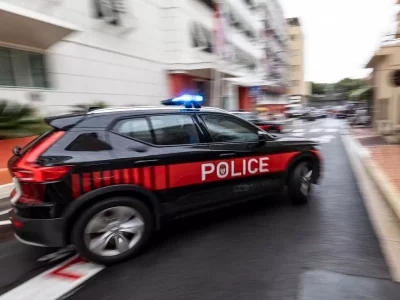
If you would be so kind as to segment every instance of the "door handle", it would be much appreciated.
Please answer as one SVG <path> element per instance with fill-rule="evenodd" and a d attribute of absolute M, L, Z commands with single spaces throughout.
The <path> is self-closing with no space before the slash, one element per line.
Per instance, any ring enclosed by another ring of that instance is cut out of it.
<path fill-rule="evenodd" d="M 236 155 L 236 153 L 232 153 L 234 152 L 230 153 L 224 153 L 219 155 L 219 157 L 232 157 Z"/>
<path fill-rule="evenodd" d="M 159 160 L 155 159 L 153 160 L 140 160 L 135 162 L 134 165 L 139 165 L 148 164 L 155 163 Z"/>

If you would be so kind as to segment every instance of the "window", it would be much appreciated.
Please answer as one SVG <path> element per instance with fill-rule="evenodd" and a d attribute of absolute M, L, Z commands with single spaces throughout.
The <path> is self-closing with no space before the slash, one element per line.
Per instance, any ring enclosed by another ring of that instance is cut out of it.
<path fill-rule="evenodd" d="M 151 132 L 148 121 L 144 118 L 133 118 L 135 119 L 123 120 L 117 123 L 116 128 L 116 132 L 144 142 L 153 143 L 153 139 L 151 133 Z"/>
<path fill-rule="evenodd" d="M 380 99 L 378 103 L 379 103 L 379 120 L 388 120 L 388 115 L 389 115 L 388 111 L 389 105 L 389 100 L 387 99 Z"/>
<path fill-rule="evenodd" d="M 0 48 L 0 67 L 1 65 L 0 72 L 0 85 L 7 86 L 13 86 L 15 85 L 12 66 L 10 50 L 6 48 Z"/>
<path fill-rule="evenodd" d="M 292 41 L 296 40 L 296 34 L 295 36 L 294 34 L 290 36 Z"/>
<path fill-rule="evenodd" d="M 257 141 L 259 140 L 257 130 L 249 126 L 245 123 L 239 120 L 225 116 L 217 115 L 207 115 L 202 117 L 214 142 L 246 142 Z"/>
<path fill-rule="evenodd" d="M 200 142 L 200 138 L 198 130 L 191 116 L 189 115 L 162 115 L 158 116 L 157 115 L 149 117 L 155 137 L 155 144 L 160 145 L 170 145 L 191 144 L 195 144 Z"/>
<path fill-rule="evenodd" d="M 44 58 L 43 54 L 7 48 L 0 47 L 0 85 L 5 86 L 37 87 L 48 87 Z"/>
<path fill-rule="evenodd" d="M 86 133 L 78 136 L 66 149 L 68 151 L 101 151 L 112 150 L 112 147 L 105 142 L 100 139 L 96 133 Z"/>

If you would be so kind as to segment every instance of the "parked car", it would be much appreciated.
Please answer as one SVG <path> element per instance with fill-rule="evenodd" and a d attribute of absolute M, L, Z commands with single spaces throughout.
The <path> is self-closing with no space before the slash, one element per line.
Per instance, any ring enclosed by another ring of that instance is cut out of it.
<path fill-rule="evenodd" d="M 307 113 L 307 110 L 303 108 L 300 104 L 290 104 L 286 106 L 285 114 L 287 118 L 299 118 L 303 116 Z"/>
<path fill-rule="evenodd" d="M 52 129 L 22 149 L 17 148 L 8 165 L 13 178 L 15 189 L 12 193 L 10 218 L 13 229 L 18 240 L 31 245 L 50 247 L 63 247 L 72 244 L 82 258 L 101 264 L 108 265 L 123 261 L 138 254 L 156 230 L 160 229 L 167 221 L 224 206 L 287 191 L 289 198 L 296 204 L 308 202 L 312 185 L 318 182 L 322 162 L 319 143 L 301 137 L 275 136 L 261 130 L 250 122 L 217 108 L 200 108 L 199 97 L 195 97 L 196 105 L 161 107 L 141 107 L 97 109 L 84 114 L 65 115 L 45 119 Z M 171 103 L 176 105 L 181 101 L 188 102 L 189 96 L 171 99 Z"/>
<path fill-rule="evenodd" d="M 269 132 L 274 133 L 280 133 L 283 131 L 285 123 L 283 120 L 261 120 L 257 115 L 257 114 L 250 112 L 235 111 L 230 113 L 234 115 L 244 119 L 252 123 L 262 129 Z"/>

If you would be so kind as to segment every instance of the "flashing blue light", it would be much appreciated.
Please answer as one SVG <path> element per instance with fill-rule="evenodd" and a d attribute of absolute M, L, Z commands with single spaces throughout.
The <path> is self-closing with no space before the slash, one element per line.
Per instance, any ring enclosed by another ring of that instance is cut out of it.
<path fill-rule="evenodd" d="M 200 95 L 193 95 L 185 94 L 178 97 L 172 99 L 173 102 L 201 102 L 203 101 L 203 97 Z"/>

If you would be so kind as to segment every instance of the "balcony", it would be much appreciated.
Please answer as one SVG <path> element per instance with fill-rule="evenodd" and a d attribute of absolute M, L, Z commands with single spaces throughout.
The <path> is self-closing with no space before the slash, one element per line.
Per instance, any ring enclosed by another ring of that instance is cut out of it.
<path fill-rule="evenodd" d="M 16 6 L 0 2 L 0 39 L 2 42 L 29 47 L 41 49 L 46 49 L 71 33 L 79 31 L 79 29 L 73 25 L 58 19 Z"/>

